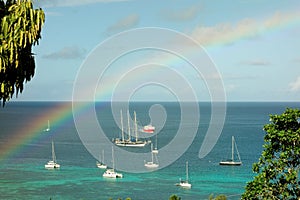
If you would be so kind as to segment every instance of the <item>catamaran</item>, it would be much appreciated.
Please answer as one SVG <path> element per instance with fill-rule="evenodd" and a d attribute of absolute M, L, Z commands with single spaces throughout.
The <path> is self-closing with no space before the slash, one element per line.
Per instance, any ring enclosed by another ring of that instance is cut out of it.
<path fill-rule="evenodd" d="M 121 132 L 122 138 L 116 138 L 114 141 L 114 142 L 117 146 L 130 147 L 144 147 L 147 143 L 148 145 L 149 141 L 145 141 L 141 140 L 138 139 L 138 132 L 136 118 L 136 112 L 134 112 L 134 120 L 135 134 L 135 138 L 132 138 L 130 134 L 130 127 L 129 112 L 127 112 L 128 124 L 128 139 L 125 140 L 124 132 L 123 128 L 123 124 L 122 109 L 121 111 Z"/>
<path fill-rule="evenodd" d="M 112 145 L 112 161 L 113 165 L 112 169 L 108 169 L 103 173 L 103 177 L 108 178 L 123 178 L 123 174 L 119 173 L 114 170 L 115 166 L 114 161 L 114 150 Z"/>
<path fill-rule="evenodd" d="M 101 169 L 106 169 L 107 167 L 108 166 L 104 164 L 104 150 L 102 150 L 102 158 L 100 155 L 100 163 L 98 160 L 96 163 L 97 167 Z"/>
<path fill-rule="evenodd" d="M 189 187 L 190 189 L 192 185 L 188 182 L 188 160 L 186 163 L 186 180 L 182 180 L 180 177 L 180 182 L 176 184 L 178 186 L 189 189 Z"/>
<path fill-rule="evenodd" d="M 153 148 L 153 144 L 151 144 L 151 159 L 152 157 L 151 161 L 149 161 L 144 164 L 145 167 L 150 168 L 157 168 L 159 166 L 157 156 L 156 154 L 154 155 Z M 155 157 L 156 162 L 154 162 L 154 157 Z"/>
<path fill-rule="evenodd" d="M 229 159 L 225 161 L 222 161 L 218 164 L 223 165 L 228 165 L 237 166 L 242 164 L 239 153 L 237 147 L 234 137 L 233 135 L 232 137 L 232 142 L 231 155 L 231 159 Z M 235 161 L 234 158 L 234 149 L 236 149 L 238 158 L 238 161 Z"/>
<path fill-rule="evenodd" d="M 47 162 L 49 163 L 45 164 L 45 168 L 47 169 L 51 169 L 60 168 L 60 166 L 56 161 L 56 157 L 54 147 L 54 143 L 52 139 L 52 160 L 51 160 Z"/>

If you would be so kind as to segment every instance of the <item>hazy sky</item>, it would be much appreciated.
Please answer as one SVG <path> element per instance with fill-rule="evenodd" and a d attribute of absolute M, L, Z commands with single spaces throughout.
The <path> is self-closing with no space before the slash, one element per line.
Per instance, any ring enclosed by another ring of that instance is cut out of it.
<path fill-rule="evenodd" d="M 47 1 L 39 0 L 35 5 L 43 8 L 46 14 L 46 21 L 42 33 L 40 44 L 32 49 L 36 55 L 36 71 L 35 76 L 25 87 L 23 93 L 16 100 L 72 100 L 73 85 L 80 67 L 91 52 L 102 42 L 125 30 L 146 27 L 156 27 L 170 29 L 183 33 L 197 41 L 205 50 L 215 65 L 223 82 L 228 101 L 299 101 L 300 94 L 300 0 L 281 1 L 241 0 L 232 1 L 218 0 L 197 1 L 177 0 L 150 1 L 140 0 L 65 0 Z M 126 57 L 119 58 L 117 62 L 112 65 L 101 86 L 108 90 L 108 95 L 101 94 L 101 90 L 95 94 L 97 100 L 109 100 L 114 91 L 114 84 L 112 80 L 119 81 L 123 66 L 128 70 L 137 63 L 143 64 L 141 60 L 148 64 L 152 57 L 157 64 L 173 69 L 179 69 L 179 73 L 185 76 L 187 81 L 191 84 L 201 101 L 209 101 L 210 88 L 205 88 L 205 79 L 213 78 L 219 74 L 213 74 L 209 77 L 198 78 L 185 61 L 166 62 L 166 58 L 174 56 L 167 53 L 154 50 L 132 53 Z M 173 100 L 176 91 L 171 92 L 157 84 L 143 87 L 133 92 L 132 99 L 143 100 Z M 165 72 L 158 72 L 148 75 L 154 77 L 161 76 L 166 79 L 172 81 L 172 76 Z M 146 77 L 146 75 L 139 72 L 135 77 Z M 96 60 L 94 68 L 99 68 Z M 150 36 L 150 40 L 158 40 Z M 169 58 L 170 61 L 177 58 Z M 136 41 L 127 41 L 131 43 Z"/>

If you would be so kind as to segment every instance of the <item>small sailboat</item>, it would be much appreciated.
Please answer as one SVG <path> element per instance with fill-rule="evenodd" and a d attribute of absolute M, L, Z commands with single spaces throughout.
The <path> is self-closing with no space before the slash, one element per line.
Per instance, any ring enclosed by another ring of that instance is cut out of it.
<path fill-rule="evenodd" d="M 60 166 L 56 161 L 56 157 L 54 147 L 54 143 L 52 139 L 52 160 L 51 160 L 47 162 L 49 163 L 45 164 L 45 168 L 47 169 L 51 169 L 60 168 Z"/>
<path fill-rule="evenodd" d="M 98 160 L 96 163 L 97 167 L 101 169 L 106 169 L 107 167 L 108 166 L 104 164 L 104 150 L 102 150 L 102 158 L 100 155 L 100 163 Z"/>
<path fill-rule="evenodd" d="M 188 160 L 186 163 L 186 180 L 181 180 L 180 178 L 180 182 L 176 184 L 178 186 L 189 189 L 189 187 L 190 189 L 192 185 L 188 182 Z"/>
<path fill-rule="evenodd" d="M 103 173 L 103 177 L 108 178 L 123 178 L 123 174 L 119 173 L 114 170 L 115 166 L 114 165 L 114 150 L 112 146 L 112 161 L 113 165 L 112 169 L 108 169 Z"/>
<path fill-rule="evenodd" d="M 43 131 L 48 132 L 50 131 L 50 123 L 48 119 L 48 124 L 46 129 Z"/>
<path fill-rule="evenodd" d="M 233 135 L 232 137 L 232 144 L 231 155 L 231 159 L 225 160 L 226 161 L 222 161 L 218 164 L 222 165 L 226 165 L 237 166 L 242 164 L 239 153 L 237 147 L 234 137 Z M 234 158 L 234 149 L 236 149 L 238 160 L 239 161 L 235 161 Z"/>
<path fill-rule="evenodd" d="M 156 154 L 154 155 L 153 151 L 153 144 L 151 144 L 151 157 L 152 157 L 151 161 L 146 162 L 144 165 L 145 167 L 150 168 L 157 168 L 159 166 L 158 161 Z M 154 156 L 155 156 L 156 164 L 154 161 Z"/>
<path fill-rule="evenodd" d="M 157 135 L 156 133 L 156 138 L 155 147 L 156 148 L 152 149 L 152 153 L 157 154 L 158 154 L 157 141 Z"/>

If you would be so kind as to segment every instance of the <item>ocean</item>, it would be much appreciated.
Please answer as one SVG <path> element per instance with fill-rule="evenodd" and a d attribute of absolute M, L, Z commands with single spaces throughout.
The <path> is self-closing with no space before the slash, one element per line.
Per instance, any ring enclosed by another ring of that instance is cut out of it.
<path fill-rule="evenodd" d="M 171 195 L 175 194 L 183 200 L 207 199 L 212 194 L 216 195 L 225 194 L 229 200 L 240 199 L 247 182 L 253 179 L 252 165 L 261 155 L 264 135 L 263 126 L 269 122 L 269 114 L 281 114 L 287 108 L 299 108 L 300 104 L 293 102 L 228 102 L 224 126 L 215 146 L 204 158 L 198 158 L 199 150 L 210 123 L 211 113 L 211 104 L 207 102 L 198 103 L 200 110 L 200 123 L 195 123 L 192 119 L 185 120 L 183 126 L 188 138 L 189 131 L 193 131 L 196 125 L 197 132 L 190 145 L 186 147 L 179 144 L 171 148 L 179 150 L 168 152 L 167 147 L 162 155 L 158 154 L 159 162 L 164 165 L 164 161 L 179 156 L 175 160 L 158 169 L 140 172 L 138 168 L 136 172 L 120 171 L 127 158 L 123 157 L 122 161 L 116 156 L 116 169 L 124 175 L 123 179 L 108 179 L 102 177 L 104 170 L 96 167 L 96 161 L 98 156 L 92 155 L 83 143 L 74 123 L 71 102 L 16 102 L 7 102 L 5 107 L 0 109 L 0 199 L 55 199 L 97 199 L 104 200 L 120 198 L 124 200 L 129 197 L 133 200 L 167 200 Z M 131 116 L 136 111 L 139 125 L 145 125 L 150 122 L 149 111 L 152 105 L 161 105 L 165 110 L 166 120 L 162 127 L 157 127 L 160 131 L 147 135 L 159 150 L 169 145 L 175 137 L 181 121 L 182 111 L 180 107 L 183 103 L 173 102 L 131 102 L 128 107 Z M 94 106 L 97 114 L 97 118 L 108 140 L 119 137 L 121 131 L 113 117 L 110 102 L 97 102 Z M 220 160 L 231 156 L 231 139 L 234 135 L 242 162 L 242 166 L 219 166 Z M 51 157 L 51 140 L 54 141 L 57 160 L 62 168 L 54 170 L 47 170 L 44 166 Z M 175 185 L 181 178 L 185 179 L 186 172 L 185 167 L 186 160 L 189 164 L 189 181 L 192 185 L 192 189 L 184 189 Z M 145 148 L 125 148 L 125 151 L 148 156 L 150 148 L 148 144 Z M 105 152 L 106 163 L 111 166 L 111 152 Z M 49 132 L 44 131 L 47 127 L 47 120 L 50 120 L 51 128 Z M 126 110 L 124 110 L 124 124 L 127 124 Z M 125 147 L 113 147 L 118 154 L 118 148 Z M 80 112 L 84 113 L 84 106 Z M 130 163 L 134 166 L 139 164 Z M 87 129 L 86 133 L 92 131 Z"/>

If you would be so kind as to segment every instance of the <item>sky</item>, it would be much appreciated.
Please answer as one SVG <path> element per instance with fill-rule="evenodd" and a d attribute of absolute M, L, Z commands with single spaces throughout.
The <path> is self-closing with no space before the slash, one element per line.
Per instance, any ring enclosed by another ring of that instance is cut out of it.
<path fill-rule="evenodd" d="M 33 47 L 36 63 L 36 70 L 34 78 L 26 84 L 23 93 L 12 100 L 19 101 L 72 101 L 75 84 L 80 84 L 81 96 L 85 95 L 84 88 L 93 88 L 95 100 L 104 101 L 111 100 L 118 97 L 122 91 L 126 92 L 123 97 L 132 100 L 172 100 L 180 99 L 178 91 L 184 91 L 188 84 L 193 90 L 198 101 L 213 101 L 212 93 L 219 91 L 224 92 L 227 101 L 299 101 L 300 94 L 300 1 L 296 0 L 281 1 L 241 0 L 232 1 L 218 0 L 197 1 L 191 0 L 166 0 L 162 1 L 150 0 L 37 0 L 35 6 L 40 7 L 45 11 L 46 19 L 42 32 L 42 38 L 38 46 Z M 213 70 L 206 72 L 201 72 L 206 66 L 202 67 L 199 74 L 188 61 L 175 52 L 144 48 L 140 50 L 132 51 L 125 55 L 118 55 L 110 49 L 128 45 L 129 49 L 140 40 L 146 39 L 153 42 L 175 44 L 179 47 L 184 45 L 180 39 L 172 38 L 168 41 L 151 34 L 136 35 L 128 38 L 127 42 L 115 40 L 120 34 L 141 29 L 149 27 L 176 32 L 196 42 L 203 51 L 188 53 L 194 55 L 206 53 L 205 59 L 210 59 L 214 65 Z M 107 48 L 104 54 L 98 55 L 98 60 L 90 57 L 99 48 Z M 107 66 L 100 66 L 107 56 L 115 56 L 115 60 Z M 93 75 L 99 78 L 97 85 L 90 85 L 90 80 Z M 88 68 L 90 75 L 82 72 L 82 68 Z M 105 42 L 114 46 L 102 47 Z M 176 79 L 174 74 L 177 74 L 184 79 Z M 86 61 L 91 61 L 92 65 L 87 66 Z M 222 83 L 221 88 L 218 80 Z M 219 87 L 217 91 L 214 87 Z"/>

